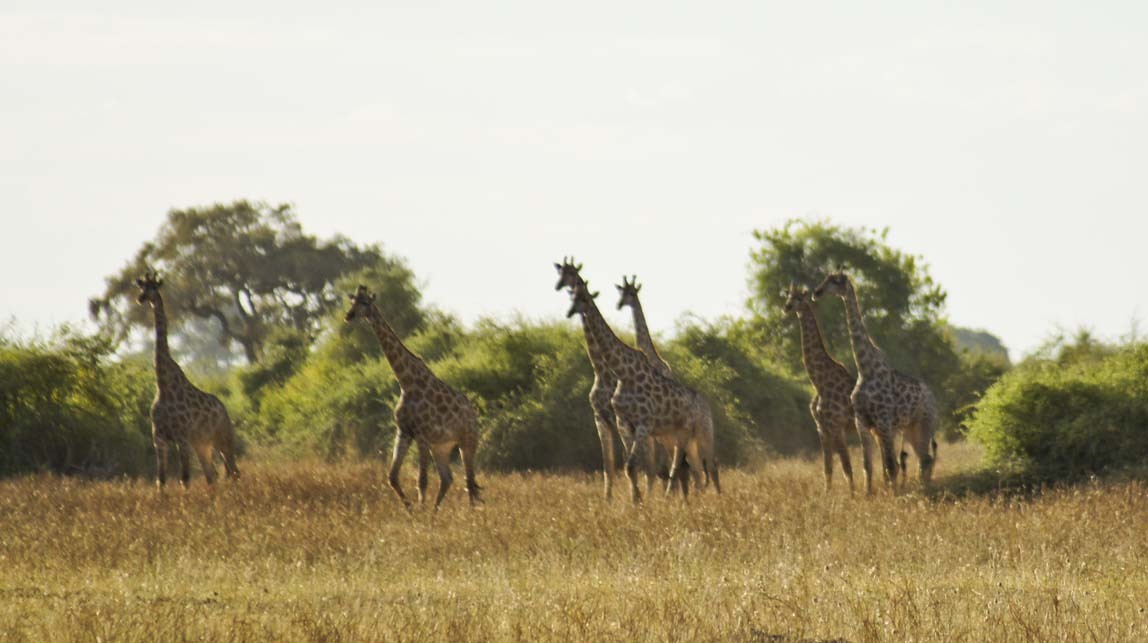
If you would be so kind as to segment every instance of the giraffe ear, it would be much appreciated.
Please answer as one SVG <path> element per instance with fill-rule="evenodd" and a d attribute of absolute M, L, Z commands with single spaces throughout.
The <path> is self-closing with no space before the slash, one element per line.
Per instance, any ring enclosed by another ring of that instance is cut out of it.
<path fill-rule="evenodd" d="M 620 292 L 624 292 L 625 290 L 624 286 L 615 284 L 616 289 Z"/>
<path fill-rule="evenodd" d="M 591 293 L 591 299 L 595 299 L 599 296 L 600 292 L 595 292 Z"/>
<path fill-rule="evenodd" d="M 158 279 L 156 282 L 156 288 L 159 288 L 163 286 L 164 282 L 162 279 Z"/>
<path fill-rule="evenodd" d="M 562 265 L 556 262 L 555 261 L 554 266 L 557 270 L 561 271 L 563 267 Z"/>

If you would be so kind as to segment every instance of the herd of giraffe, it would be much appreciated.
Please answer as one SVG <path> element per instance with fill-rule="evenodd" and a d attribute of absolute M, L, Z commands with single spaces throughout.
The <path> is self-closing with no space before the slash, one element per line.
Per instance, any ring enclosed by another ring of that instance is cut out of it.
<path fill-rule="evenodd" d="M 641 502 L 638 466 L 644 468 L 647 494 L 651 492 L 657 476 L 658 452 L 665 451 L 669 465 L 668 493 L 678 490 L 688 498 L 690 477 L 699 491 L 711 485 L 720 494 L 721 488 L 714 438 L 714 424 L 708 403 L 700 393 L 678 381 L 653 344 L 638 296 L 636 277 L 622 280 L 618 308 L 632 308 L 638 350 L 623 342 L 608 325 L 595 303 L 596 295 L 581 276 L 581 265 L 567 259 L 555 264 L 559 277 L 555 290 L 567 289 L 572 303 L 566 317 L 580 316 L 594 379 L 589 398 L 602 450 L 606 498 L 610 498 L 616 473 L 615 441 L 621 441 L 632 501 Z M 898 473 L 906 470 L 907 454 L 903 449 L 897 461 L 894 446 L 896 435 L 909 442 L 919 460 L 921 480 L 928 485 L 936 458 L 937 402 L 926 384 L 892 369 L 866 330 L 852 280 L 840 270 L 827 276 L 813 293 L 791 284 L 784 305 L 785 313 L 796 316 L 800 322 L 803 362 L 816 392 L 810 406 L 822 446 L 827 491 L 831 485 L 835 452 L 853 492 L 854 482 L 845 435 L 855 430 L 861 440 L 868 493 L 873 493 L 872 460 L 874 437 L 881 450 L 886 483 L 896 484 Z M 418 447 L 418 500 L 425 502 L 428 466 L 433 459 L 440 481 L 434 507 L 439 507 L 453 481 L 449 457 L 459 449 L 470 503 L 482 502 L 474 471 L 479 434 L 477 409 L 468 398 L 435 376 L 423 360 L 408 349 L 387 323 L 366 286 L 359 286 L 344 317 L 346 323 L 361 317 L 371 326 L 401 388 L 394 412 L 396 435 L 388 476 L 389 484 L 406 508 L 412 504 L 400 485 L 400 467 L 412 443 Z M 193 386 L 171 355 L 167 339 L 167 319 L 160 290 L 163 282 L 153 270 L 135 281 L 140 290 L 137 302 L 150 304 L 154 313 L 157 392 L 151 411 L 158 486 L 164 486 L 169 451 L 177 452 L 184 486 L 190 479 L 191 452 L 195 451 L 209 485 L 216 481 L 215 452 L 221 456 L 228 478 L 237 478 L 236 433 L 220 399 Z M 834 294 L 842 299 L 858 374 L 856 378 L 827 352 L 812 302 Z"/>

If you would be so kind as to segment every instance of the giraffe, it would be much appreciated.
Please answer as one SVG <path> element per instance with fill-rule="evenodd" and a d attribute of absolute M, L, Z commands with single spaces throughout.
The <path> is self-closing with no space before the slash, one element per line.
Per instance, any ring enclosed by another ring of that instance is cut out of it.
<path fill-rule="evenodd" d="M 614 285 L 619 292 L 618 310 L 627 306 L 631 308 L 634 321 L 636 343 L 638 347 L 647 357 L 653 367 L 663 376 L 670 379 L 675 379 L 671 368 L 661 356 L 654 345 L 644 314 L 638 294 L 641 289 L 641 285 L 637 283 L 637 278 L 634 274 L 628 282 L 624 275 L 622 285 Z M 683 462 L 679 469 L 679 484 L 684 490 L 688 483 L 688 463 Z M 659 444 L 656 459 L 660 459 L 662 450 Z"/>
<path fill-rule="evenodd" d="M 854 482 L 851 463 L 846 438 L 848 432 L 855 429 L 854 415 L 850 397 L 856 380 L 842 364 L 831 356 L 825 345 L 808 290 L 791 282 L 783 308 L 785 314 L 798 317 L 801 335 L 802 360 L 815 392 L 809 408 L 817 428 L 823 454 L 826 492 L 831 488 L 834 452 L 838 455 L 844 473 L 849 482 L 850 492 L 854 492 Z"/>
<path fill-rule="evenodd" d="M 190 482 L 191 451 L 196 453 L 208 485 L 214 483 L 217 475 L 213 460 L 216 449 L 221 454 L 228 479 L 238 478 L 240 473 L 236 463 L 236 436 L 226 408 L 218 398 L 195 387 L 188 379 L 171 354 L 168 343 L 168 322 L 160 289 L 164 283 L 154 270 L 149 270 L 135 282 L 140 291 L 136 302 L 151 305 L 154 317 L 155 337 L 154 356 L 157 386 L 157 393 L 150 412 L 157 467 L 157 485 L 161 490 L 166 481 L 166 469 L 169 451 L 173 446 L 178 454 L 181 468 L 181 483 L 186 488 Z"/>
<path fill-rule="evenodd" d="M 858 377 L 851 396 L 857 430 L 862 436 L 868 492 L 872 493 L 871 442 L 863 438 L 870 431 L 875 434 L 882 450 L 884 469 L 887 481 L 896 484 L 898 464 L 894 457 L 894 438 L 899 431 L 909 441 L 918 457 L 922 482 L 929 485 L 937 454 L 935 435 L 939 419 L 937 403 L 933 393 L 924 382 L 893 370 L 880 349 L 874 344 L 867 331 L 858 302 L 854 283 L 844 272 L 838 271 L 828 275 L 814 292 L 814 300 L 833 295 L 841 297 L 844 302 L 852 349 L 858 370 Z M 903 469 L 906 457 L 902 455 L 901 464 Z"/>
<path fill-rule="evenodd" d="M 623 307 L 629 306 L 632 310 L 635 328 L 637 346 L 647 357 L 655 369 L 664 377 L 673 378 L 673 371 L 658 352 L 653 343 L 638 295 L 641 289 L 641 285 L 637 283 L 636 274 L 628 282 L 624 276 L 622 285 L 615 286 L 619 292 L 620 297 L 617 307 L 620 311 Z"/>
<path fill-rule="evenodd" d="M 594 374 L 594 379 L 589 396 L 603 457 L 604 479 L 604 494 L 607 499 L 611 499 L 616 469 L 615 438 L 621 441 L 624 452 L 630 453 L 632 445 L 632 434 L 618 424 L 611 399 L 617 384 L 617 376 L 606 366 L 604 356 L 593 336 L 586 331 L 587 352 Z M 554 263 L 560 277 L 554 289 L 559 290 L 565 287 L 571 290 L 584 283 L 580 275 L 582 264 L 575 264 L 572 258 L 564 258 L 563 263 Z M 656 462 L 652 438 L 643 452 L 647 478 L 647 490 L 651 490 L 656 477 Z"/>
<path fill-rule="evenodd" d="M 633 444 L 626 460 L 626 471 L 631 487 L 631 498 L 636 504 L 641 500 L 636 474 L 636 460 L 648 437 L 652 437 L 673 453 L 670 472 L 671 485 L 683 456 L 690 461 L 691 474 L 698 489 L 703 488 L 700 472 L 704 471 L 720 494 L 720 485 L 717 463 L 714 454 L 712 417 L 707 403 L 698 393 L 674 380 L 666 378 L 656 371 L 644 354 L 621 341 L 613 332 L 603 318 L 586 283 L 582 282 L 571 291 L 572 304 L 566 316 L 581 315 L 585 333 L 597 343 L 606 366 L 619 378 L 611 400 L 619 426 L 624 426 L 633 433 Z"/>
<path fill-rule="evenodd" d="M 383 317 L 375 302 L 375 295 L 361 284 L 355 293 L 350 295 L 351 305 L 344 317 L 346 323 L 362 317 L 370 324 L 400 385 L 400 396 L 393 412 L 397 429 L 388 478 L 389 484 L 407 509 L 412 505 L 401 487 L 399 476 L 403 460 L 413 441 L 418 441 L 419 456 L 418 496 L 420 503 L 424 502 L 427 483 L 427 465 L 432 457 L 441 480 L 434 506 L 437 511 L 453 481 L 449 458 L 455 448 L 459 448 L 465 473 L 465 484 L 471 506 L 480 501 L 480 488 L 475 479 L 475 460 L 478 441 L 477 409 L 466 396 L 456 391 L 436 377 L 425 363 L 405 346 Z"/>

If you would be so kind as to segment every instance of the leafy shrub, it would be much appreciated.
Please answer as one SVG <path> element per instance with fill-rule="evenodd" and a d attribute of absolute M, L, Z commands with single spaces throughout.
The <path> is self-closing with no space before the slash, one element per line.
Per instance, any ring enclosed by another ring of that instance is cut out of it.
<path fill-rule="evenodd" d="M 970 422 L 970 436 L 985 446 L 991 458 L 998 462 L 1011 462 L 1043 477 L 1054 478 L 1070 477 L 1143 462 L 1148 456 L 1148 345 L 1141 344 L 1100 351 L 1067 345 L 1055 355 L 1030 360 L 1005 375 L 986 392 Z"/>
<path fill-rule="evenodd" d="M 110 361 L 111 344 L 102 337 L 84 337 L 65 328 L 50 341 L 0 342 L 0 474 L 36 471 L 90 475 L 141 474 L 152 470 L 149 410 L 155 388 L 151 364 L 139 357 L 118 362 Z"/>

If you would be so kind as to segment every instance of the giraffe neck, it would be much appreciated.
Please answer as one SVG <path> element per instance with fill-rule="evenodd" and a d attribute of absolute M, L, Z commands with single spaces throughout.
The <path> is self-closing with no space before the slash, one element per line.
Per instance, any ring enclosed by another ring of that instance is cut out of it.
<path fill-rule="evenodd" d="M 394 373 L 402 389 L 407 389 L 411 385 L 430 374 L 429 369 L 422 360 L 413 353 L 404 345 L 395 332 L 384 319 L 376 305 L 372 304 L 367 318 Z"/>
<path fill-rule="evenodd" d="M 672 372 L 668 365 L 661 357 L 653 343 L 640 301 L 635 297 L 632 309 L 634 321 L 637 346 L 647 357 L 652 365 L 665 376 L 669 377 Z"/>
<path fill-rule="evenodd" d="M 618 338 L 607 324 L 596 305 L 592 300 L 589 309 L 582 315 L 584 328 L 588 338 L 588 346 L 591 339 L 597 344 L 603 358 L 603 365 L 619 377 L 624 373 L 634 373 L 640 371 L 653 371 L 644 354 L 627 345 Z"/>
<path fill-rule="evenodd" d="M 825 374 L 841 366 L 830 354 L 826 346 L 814 311 L 811 305 L 805 303 L 797 311 L 801 334 L 803 363 L 811 380 L 816 388 L 821 385 Z"/>
<path fill-rule="evenodd" d="M 606 359 L 602 350 L 592 332 L 584 316 L 582 317 L 583 327 L 586 343 L 587 354 L 594 372 L 600 377 L 611 377 L 612 373 L 606 365 Z"/>
<path fill-rule="evenodd" d="M 866 376 L 872 376 L 888 369 L 885 359 L 879 348 L 872 341 L 865 326 L 857 298 L 855 289 L 851 282 L 847 287 L 844 299 L 847 324 L 849 330 L 852 349 L 859 373 Z"/>
<path fill-rule="evenodd" d="M 168 340 L 168 324 L 164 304 L 161 296 L 157 292 L 152 303 L 154 318 L 155 334 L 154 361 L 157 379 L 157 388 L 162 392 L 172 392 L 180 389 L 189 382 L 181 368 L 171 355 Z"/>

